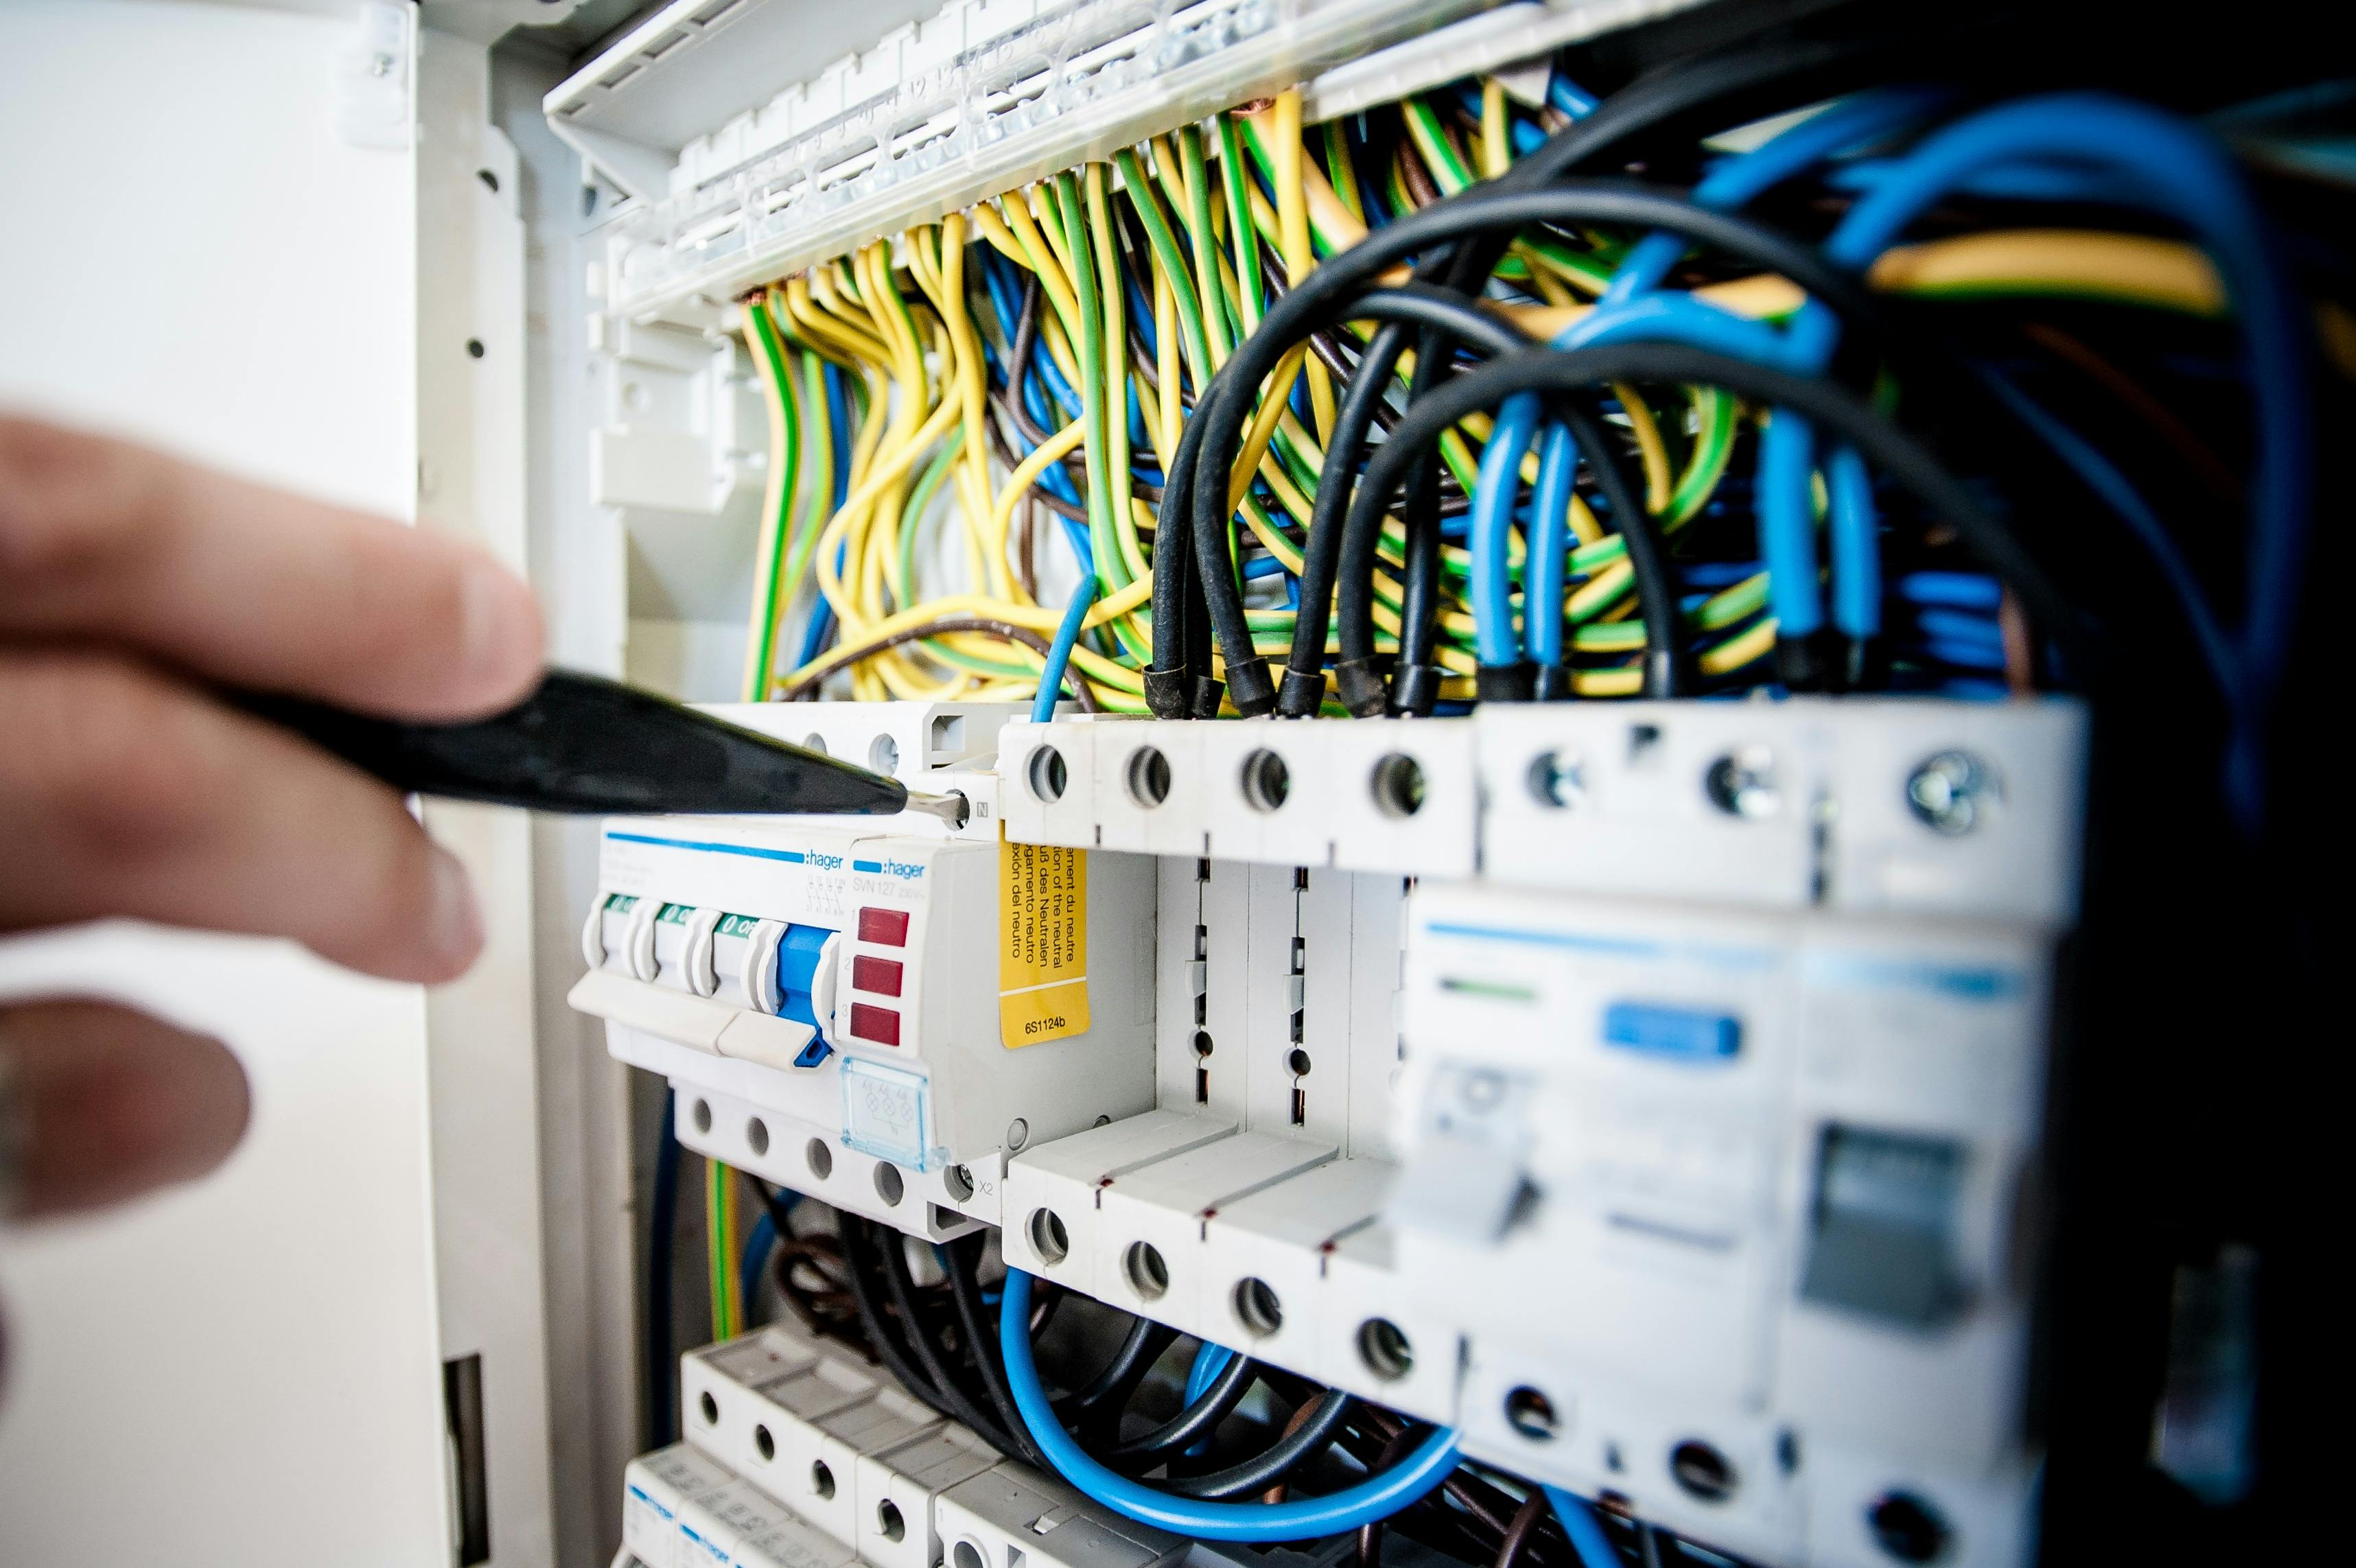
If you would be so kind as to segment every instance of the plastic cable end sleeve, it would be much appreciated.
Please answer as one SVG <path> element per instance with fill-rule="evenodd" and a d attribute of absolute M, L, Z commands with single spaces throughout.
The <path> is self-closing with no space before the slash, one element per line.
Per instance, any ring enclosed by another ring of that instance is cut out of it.
<path fill-rule="evenodd" d="M 1276 691 L 1265 656 L 1256 656 L 1247 659 L 1228 663 L 1226 667 L 1228 699 L 1242 717 L 1260 717 L 1273 710 L 1276 699 Z"/>
<path fill-rule="evenodd" d="M 1157 719 L 1177 720 L 1188 717 L 1187 677 L 1183 669 L 1162 669 L 1148 667 L 1141 674 L 1144 698 L 1149 709 Z"/>
<path fill-rule="evenodd" d="M 1526 660 L 1501 665 L 1483 665 L 1477 667 L 1475 674 L 1475 691 L 1477 699 L 1483 702 L 1528 702 L 1535 698 L 1536 667 Z"/>
<path fill-rule="evenodd" d="M 1314 718 L 1321 711 L 1326 689 L 1326 682 L 1323 670 L 1304 671 L 1288 666 L 1282 673 L 1277 694 L 1275 710 L 1280 716 L 1290 718 Z"/>
<path fill-rule="evenodd" d="M 1378 656 L 1365 659 L 1344 661 L 1334 667 L 1343 705 L 1355 716 L 1362 718 L 1376 716 L 1384 712 L 1387 702 L 1387 689 L 1384 661 Z"/>

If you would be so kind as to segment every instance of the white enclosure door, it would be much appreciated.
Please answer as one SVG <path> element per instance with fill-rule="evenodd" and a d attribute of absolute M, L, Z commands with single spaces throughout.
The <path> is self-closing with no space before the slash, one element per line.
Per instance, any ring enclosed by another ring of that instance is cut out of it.
<path fill-rule="evenodd" d="M 424 1003 L 418 988 L 361 980 L 282 944 L 108 927 L 0 944 L 0 995 L 109 992 L 227 1039 L 243 1059 L 254 1088 L 254 1123 L 242 1150 L 212 1179 L 102 1218 L 0 1234 L 0 1309 L 7 1314 L 11 1371 L 0 1396 L 0 1563 L 204 1565 L 445 1564 L 451 1562 L 429 1197 Z M 292 11 L 126 0 L 7 0 L 0 17 L 0 401 L 148 438 L 261 479 L 404 517 L 415 490 L 414 170 L 408 148 L 358 145 L 345 134 L 359 7 Z"/>

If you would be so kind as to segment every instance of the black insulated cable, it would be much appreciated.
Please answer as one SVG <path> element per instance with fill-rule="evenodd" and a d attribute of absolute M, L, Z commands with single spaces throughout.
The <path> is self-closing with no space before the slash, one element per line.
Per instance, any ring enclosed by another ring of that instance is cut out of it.
<path fill-rule="evenodd" d="M 1098 1456 L 1108 1465 L 1139 1474 L 1165 1456 L 1211 1435 L 1241 1402 L 1257 1378 L 1259 1368 L 1249 1358 L 1235 1355 L 1197 1398 L 1169 1421 L 1141 1436 L 1111 1445 Z"/>
<path fill-rule="evenodd" d="M 1684 635 L 1677 597 L 1661 541 L 1637 488 L 1629 481 L 1622 455 L 1612 445 L 1601 421 L 1573 401 L 1563 400 L 1555 407 L 1554 415 L 1566 426 L 1611 510 L 1612 520 L 1623 539 L 1645 628 L 1643 692 L 1649 699 L 1665 699 L 1689 695 L 1691 688 L 1683 649 Z"/>
<path fill-rule="evenodd" d="M 1121 1412 L 1161 1356 L 1178 1337 L 1177 1331 L 1145 1317 L 1136 1318 L 1122 1343 L 1103 1369 L 1082 1389 L 1053 1403 L 1058 1419 L 1087 1433 L 1116 1433 Z"/>
<path fill-rule="evenodd" d="M 1175 1477 L 1164 1484 L 1173 1494 L 1201 1499 L 1218 1500 L 1254 1495 L 1273 1486 L 1333 1443 L 1355 1403 L 1354 1396 L 1334 1388 L 1323 1392 L 1314 1414 L 1256 1457 L 1230 1467 L 1202 1476 Z"/>
<path fill-rule="evenodd" d="M 982 1386 L 1006 1434 L 1015 1442 L 1017 1455 L 1033 1467 L 1045 1467 L 1046 1462 L 1033 1442 L 1012 1396 L 998 1352 L 998 1338 L 981 1297 L 978 1271 L 978 1257 L 985 1243 L 979 1234 L 944 1243 L 939 1249 L 962 1331 L 972 1348 Z"/>
<path fill-rule="evenodd" d="M 1782 274 L 1836 312 L 1845 323 L 1844 345 L 1879 342 L 1875 306 L 1860 281 L 1803 243 L 1762 225 L 1701 208 L 1682 197 L 1620 182 L 1587 182 L 1526 191 L 1469 192 L 1427 208 L 1373 233 L 1324 265 L 1272 304 L 1259 328 L 1239 345 L 1187 426 L 1203 432 L 1189 475 L 1194 563 L 1214 638 L 1227 660 L 1228 686 L 1237 711 L 1250 717 L 1272 709 L 1276 694 L 1264 660 L 1254 651 L 1226 541 L 1226 490 L 1249 411 L 1249 393 L 1266 380 L 1290 348 L 1344 311 L 1357 285 L 1440 241 L 1494 228 L 1511 233 L 1543 223 L 1598 223 L 1662 229 Z M 1420 625 L 1403 622 L 1402 660 L 1428 653 L 1435 617 L 1424 616 Z M 1433 539 L 1418 604 L 1437 604 L 1437 539 Z M 1418 533 L 1436 531 L 1436 516 L 1422 529 L 1416 528 L 1417 500 L 1409 495 L 1409 571 L 1414 576 Z M 1372 656 L 1370 632 L 1359 648 L 1344 650 L 1344 668 Z M 1417 383 L 1440 375 L 1435 354 L 1427 352 L 1418 364 Z M 1173 512 L 1173 485 L 1165 490 L 1163 516 Z M 1223 482 L 1205 488 L 1211 475 Z"/>
<path fill-rule="evenodd" d="M 1354 476 L 1364 457 L 1370 425 L 1381 410 L 1391 373 L 1406 346 L 1408 325 L 1451 325 L 1460 337 L 1494 355 L 1529 346 L 1530 339 L 1509 323 L 1482 312 L 1457 296 L 1420 284 L 1368 291 L 1338 313 L 1336 320 L 1376 320 L 1383 323 L 1352 377 L 1333 429 L 1314 501 L 1300 581 L 1300 609 L 1276 710 L 1287 717 L 1313 717 L 1321 708 L 1324 690 L 1323 656 Z"/>
<path fill-rule="evenodd" d="M 920 1368 L 956 1416 L 996 1446 L 1012 1455 L 1023 1452 L 1022 1445 L 971 1397 L 960 1380 L 943 1359 L 937 1340 L 919 1309 L 901 1232 L 888 1229 L 879 1237 L 873 1228 L 867 1233 L 878 1245 L 885 1285 Z"/>

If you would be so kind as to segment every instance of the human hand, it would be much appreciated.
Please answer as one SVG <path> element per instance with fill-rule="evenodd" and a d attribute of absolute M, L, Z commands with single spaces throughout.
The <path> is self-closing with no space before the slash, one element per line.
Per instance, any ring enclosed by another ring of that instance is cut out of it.
<path fill-rule="evenodd" d="M 112 916 L 294 939 L 332 961 L 394 980 L 445 981 L 469 965 L 482 942 L 481 923 L 461 867 L 428 838 L 394 790 L 213 695 L 213 683 L 299 695 L 392 718 L 455 720 L 496 711 L 526 695 L 541 672 L 541 621 L 528 590 L 483 551 L 395 523 L 285 496 L 131 445 L 0 415 L 0 933 Z M 209 1170 L 236 1145 L 249 1114 L 242 1071 L 223 1045 L 109 1002 L 48 1001 L 0 1007 L 0 1217 L 55 1214 L 101 1206 Z"/>

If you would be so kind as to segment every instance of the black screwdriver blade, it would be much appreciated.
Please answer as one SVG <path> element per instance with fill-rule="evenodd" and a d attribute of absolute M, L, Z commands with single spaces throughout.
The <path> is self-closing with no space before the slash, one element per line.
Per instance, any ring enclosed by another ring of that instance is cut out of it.
<path fill-rule="evenodd" d="M 483 720 L 454 724 L 413 723 L 378 719 L 289 697 L 238 692 L 232 699 L 248 711 L 291 730 L 404 792 L 573 814 L 892 814 L 903 809 L 908 795 L 894 780 L 603 677 L 555 669 L 518 706 Z"/>

